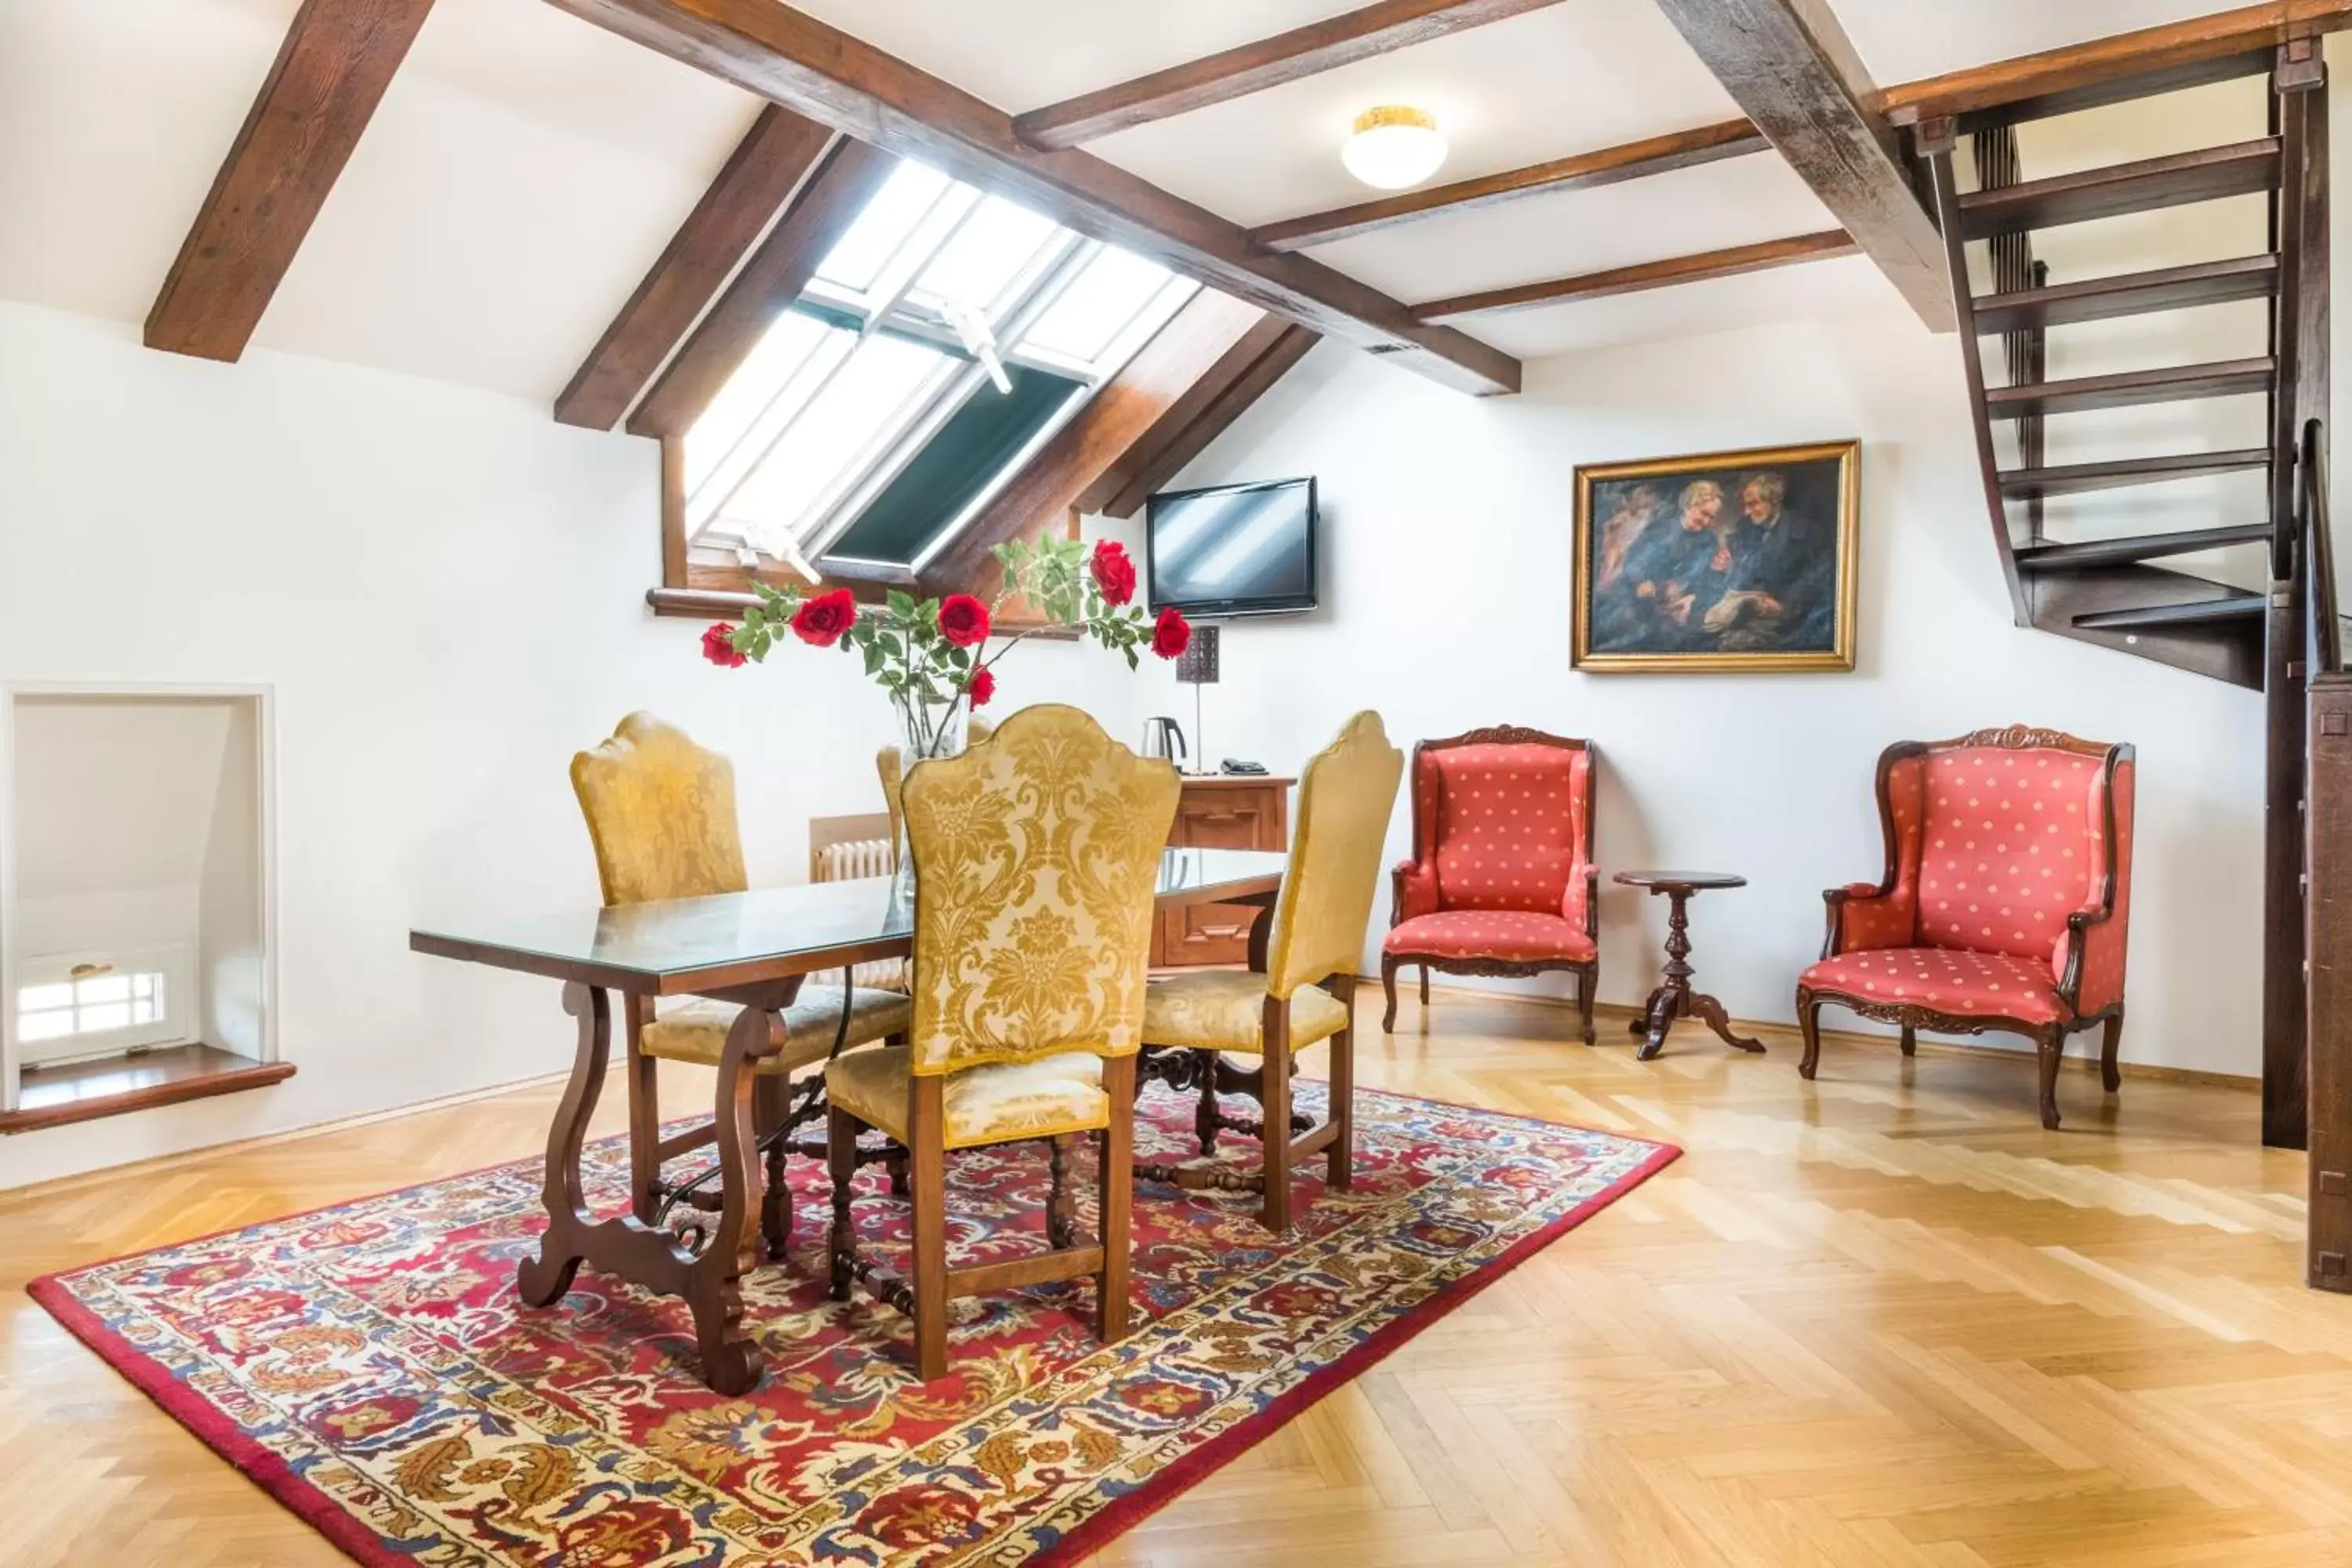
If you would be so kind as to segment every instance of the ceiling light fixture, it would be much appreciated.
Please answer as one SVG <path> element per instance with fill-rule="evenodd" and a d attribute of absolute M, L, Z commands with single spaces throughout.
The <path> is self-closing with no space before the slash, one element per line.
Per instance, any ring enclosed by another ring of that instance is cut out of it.
<path fill-rule="evenodd" d="M 1380 189 L 1399 190 L 1417 184 L 1435 173 L 1446 155 L 1447 146 L 1430 112 L 1405 106 L 1384 106 L 1369 110 L 1356 119 L 1352 133 L 1341 146 L 1341 160 L 1349 171 L 1362 182 Z"/>

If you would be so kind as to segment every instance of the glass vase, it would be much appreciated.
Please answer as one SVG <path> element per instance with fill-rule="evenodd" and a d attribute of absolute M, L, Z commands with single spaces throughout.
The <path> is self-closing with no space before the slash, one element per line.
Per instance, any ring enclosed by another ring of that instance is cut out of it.
<path fill-rule="evenodd" d="M 904 701 L 895 703 L 900 731 L 896 744 L 900 791 L 913 768 L 922 762 L 960 754 L 965 748 L 969 710 L 967 703 L 958 700 L 941 708 Z M 915 871 L 901 802 L 893 802 L 894 834 L 893 858 L 897 890 L 911 900 Z"/>

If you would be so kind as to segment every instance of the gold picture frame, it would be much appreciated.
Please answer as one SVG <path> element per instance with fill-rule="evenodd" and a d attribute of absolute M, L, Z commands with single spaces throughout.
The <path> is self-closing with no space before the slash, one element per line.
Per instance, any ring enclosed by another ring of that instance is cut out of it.
<path fill-rule="evenodd" d="M 1576 468 L 1571 664 L 1581 670 L 1633 672 L 1768 672 L 1853 669 L 1859 520 L 1859 440 L 1818 444 L 1738 450 Z"/>

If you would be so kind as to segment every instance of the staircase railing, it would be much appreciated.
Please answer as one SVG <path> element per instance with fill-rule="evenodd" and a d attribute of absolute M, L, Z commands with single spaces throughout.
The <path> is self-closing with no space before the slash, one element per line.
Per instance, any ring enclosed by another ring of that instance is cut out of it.
<path fill-rule="evenodd" d="M 2313 678 L 2343 671 L 2343 639 L 2329 515 L 2327 459 L 2323 422 L 2314 417 L 2304 426 L 2299 453 L 2296 530 L 2304 547 L 2310 614 L 2309 672 Z"/>
<path fill-rule="evenodd" d="M 2308 1164 L 2307 1282 L 2315 1288 L 2352 1293 L 2352 674 L 2345 670 L 2330 523 L 2325 431 L 2319 420 L 2305 423 L 2299 455 L 2297 525 L 2309 616 L 2307 745 L 2304 858 L 2305 1011 L 2307 1023 Z"/>

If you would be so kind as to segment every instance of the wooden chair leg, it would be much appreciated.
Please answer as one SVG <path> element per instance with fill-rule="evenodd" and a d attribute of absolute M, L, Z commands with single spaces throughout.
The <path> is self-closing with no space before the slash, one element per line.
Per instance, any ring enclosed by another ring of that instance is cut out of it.
<path fill-rule="evenodd" d="M 2124 1018 L 2122 1010 L 2119 1005 L 2117 1009 L 2105 1019 L 2103 1027 L 2101 1052 L 2102 1079 L 2105 1090 L 2109 1093 L 2118 1092 L 2120 1088 L 2119 1047 Z"/>
<path fill-rule="evenodd" d="M 1594 1017 L 1598 976 L 1597 964 L 1580 969 L 1578 994 L 1581 1040 L 1589 1047 L 1598 1044 Z"/>
<path fill-rule="evenodd" d="M 1821 1005 L 1810 990 L 1801 987 L 1796 994 L 1796 1010 L 1803 1042 L 1803 1051 L 1799 1066 L 1801 1077 L 1810 1081 L 1815 1078 L 1820 1052 L 1819 1010 Z"/>
<path fill-rule="evenodd" d="M 1127 1056 L 1105 1060 L 1103 1080 L 1109 1105 L 1109 1123 L 1102 1142 L 1098 1173 L 1098 1239 L 1103 1251 L 1103 1266 L 1097 1276 L 1097 1334 L 1104 1343 L 1115 1342 L 1127 1335 L 1129 1321 L 1129 1281 L 1135 1058 Z"/>
<path fill-rule="evenodd" d="M 1069 1154 L 1076 1139 L 1074 1134 L 1048 1138 L 1049 1191 L 1045 1214 L 1048 1245 L 1055 1250 L 1067 1249 L 1075 1244 L 1075 1198 L 1069 1180 Z"/>
<path fill-rule="evenodd" d="M 658 1205 L 659 1159 L 656 1151 L 660 1139 L 657 1063 L 638 1049 L 642 1025 L 652 1014 L 651 1001 L 631 994 L 624 1002 L 625 1073 L 629 1118 L 632 1211 L 640 1223 L 651 1224 Z"/>
<path fill-rule="evenodd" d="M 832 1223 L 829 1239 L 829 1297 L 837 1301 L 849 1298 L 856 1246 L 852 1209 L 853 1186 L 857 1168 L 856 1149 L 863 1123 L 847 1110 L 835 1105 L 828 1110 L 827 1163 L 832 1184 Z"/>
<path fill-rule="evenodd" d="M 1330 1037 L 1328 1119 L 1335 1131 L 1328 1152 L 1326 1186 L 1332 1191 L 1346 1191 L 1351 1187 L 1353 1132 L 1352 1105 L 1353 1087 L 1353 1025 Z M 1269 1131 L 1277 1125 L 1270 1112 L 1267 1121 Z M 1286 1118 L 1281 1136 L 1287 1141 Z"/>
<path fill-rule="evenodd" d="M 1899 1047 L 1901 1054 L 1907 1058 L 1915 1057 L 1916 1047 L 1916 1033 L 1915 1026 L 1906 1024 L 1900 1027 Z"/>
<path fill-rule="evenodd" d="M 1287 1001 L 1266 998 L 1262 1016 L 1262 1062 L 1260 1084 L 1264 1184 L 1263 1224 L 1277 1236 L 1288 1231 L 1291 1218 L 1291 1073 Z"/>
<path fill-rule="evenodd" d="M 943 1080 L 939 1075 L 919 1075 L 911 1079 L 908 1122 L 912 1215 L 911 1282 L 914 1298 L 915 1361 L 919 1377 L 928 1384 L 946 1374 L 947 1266 L 945 1246 L 945 1214 Z"/>
<path fill-rule="evenodd" d="M 1431 965 L 1425 963 L 1420 965 L 1419 981 L 1420 1002 L 1423 1009 L 1429 1008 L 1431 1001 Z"/>
<path fill-rule="evenodd" d="M 1199 1097 L 1196 1106 L 1194 1126 L 1200 1156 L 1206 1158 L 1214 1155 L 1219 1131 L 1219 1104 L 1216 1079 L 1219 1054 L 1212 1050 L 1192 1052 L 1193 1064 L 1200 1079 Z"/>
<path fill-rule="evenodd" d="M 781 1138 L 766 1150 L 761 1228 L 767 1257 L 781 1260 L 788 1255 L 793 1224 L 793 1201 L 787 1176 L 787 1152 Z M 789 1112 L 792 1085 L 783 1074 L 761 1074 L 755 1084 L 755 1128 L 763 1139 L 782 1126 Z"/>
<path fill-rule="evenodd" d="M 2056 1097 L 2058 1072 L 2063 1060 L 2064 1032 L 2063 1026 L 2053 1024 L 2036 1037 L 2039 1074 L 2040 1115 L 2042 1126 L 2047 1130 L 2057 1130 L 2061 1123 Z"/>

